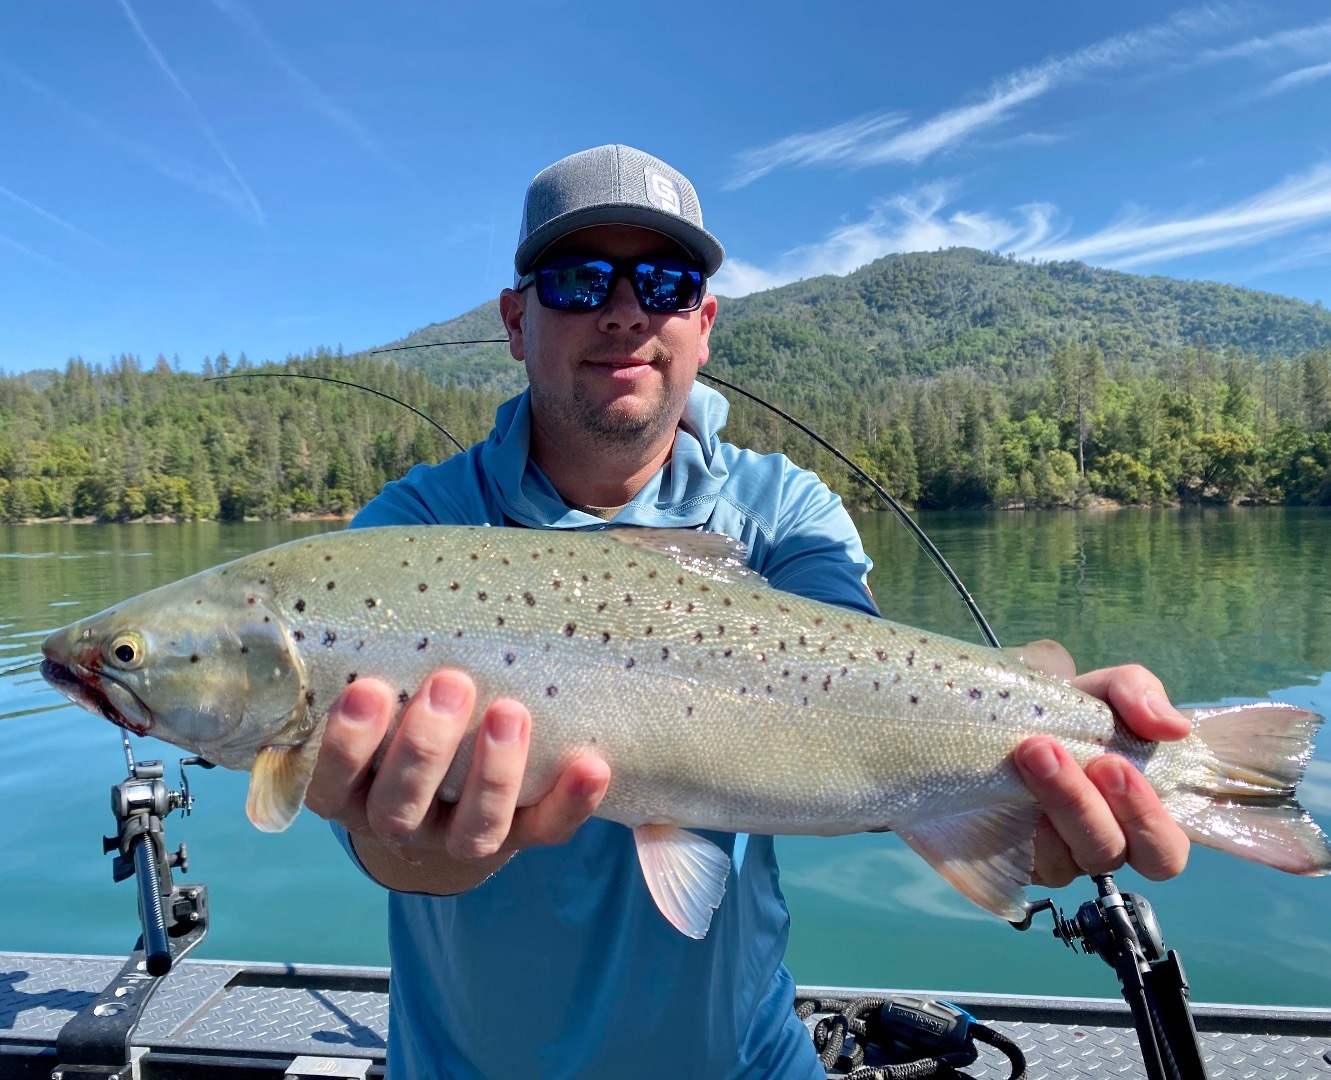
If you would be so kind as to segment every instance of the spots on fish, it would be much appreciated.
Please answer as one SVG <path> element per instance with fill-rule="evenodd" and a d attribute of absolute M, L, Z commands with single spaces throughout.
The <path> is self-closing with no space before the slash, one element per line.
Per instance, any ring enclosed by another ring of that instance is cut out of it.
<path fill-rule="evenodd" d="M 989 715 L 989 722 L 996 723 L 998 718 L 996 713 L 991 712 Z"/>
<path fill-rule="evenodd" d="M 505 625 L 505 618 L 501 615 L 497 616 L 496 625 L 500 627 Z"/>
<path fill-rule="evenodd" d="M 477 600 L 483 602 L 487 601 L 488 595 L 484 590 L 477 592 Z"/>
<path fill-rule="evenodd" d="M 189 663 L 195 664 L 199 662 L 200 658 L 198 654 L 192 654 L 189 659 Z"/>
<path fill-rule="evenodd" d="M 879 681 L 875 680 L 872 683 L 872 689 L 876 692 L 880 690 L 880 685 Z"/>
<path fill-rule="evenodd" d="M 305 636 L 304 631 L 296 628 L 293 632 L 293 636 L 296 641 L 303 641 Z"/>
<path fill-rule="evenodd" d="M 846 622 L 848 623 L 843 623 L 843 629 L 846 631 L 853 631 L 852 623 Z"/>
<path fill-rule="evenodd" d="M 418 651 L 428 648 L 429 640 L 428 636 L 423 636 L 418 642 L 416 647 Z"/>
<path fill-rule="evenodd" d="M 363 647 L 365 643 L 363 639 L 359 639 L 355 647 L 356 651 L 360 651 Z"/>
<path fill-rule="evenodd" d="M 919 696 L 913 694 L 909 696 L 909 700 L 911 704 L 919 704 Z"/>
<path fill-rule="evenodd" d="M 371 597 L 365 599 L 365 604 L 368 609 L 372 609 L 378 606 L 378 599 Z"/>
<path fill-rule="evenodd" d="M 462 638 L 464 635 L 463 628 L 458 628 L 454 633 L 454 637 L 458 639 Z"/>
<path fill-rule="evenodd" d="M 821 686 L 825 692 L 830 690 L 832 679 L 832 675 L 826 675 Z"/>
<path fill-rule="evenodd" d="M 1010 691 L 1004 689 L 997 692 L 999 698 L 1005 700 L 1010 697 Z"/>
<path fill-rule="evenodd" d="M 745 686 L 741 686 L 739 690 L 739 694 L 743 695 L 747 694 L 747 689 Z"/>
<path fill-rule="evenodd" d="M 663 646 L 660 651 L 660 658 L 663 660 L 668 660 L 670 656 L 670 651 L 668 646 Z"/>
<path fill-rule="evenodd" d="M 653 626 L 649 625 L 644 628 L 644 636 L 650 636 L 653 634 L 654 630 Z"/>
<path fill-rule="evenodd" d="M 240 653 L 243 655 L 248 655 L 249 649 L 247 645 L 242 644 L 240 648 Z"/>
<path fill-rule="evenodd" d="M 727 658 L 731 657 L 733 653 L 733 649 L 727 647 L 723 652 L 723 656 Z"/>
<path fill-rule="evenodd" d="M 944 686 L 946 689 L 950 689 L 954 688 L 954 684 L 953 680 L 949 679 L 944 681 Z M 939 666 L 935 665 L 936 669 Z"/>
<path fill-rule="evenodd" d="M 461 585 L 456 581 L 452 581 L 449 586 L 450 591 L 458 591 Z"/>
<path fill-rule="evenodd" d="M 692 717 L 694 713 L 694 706 L 690 705 L 686 707 L 686 716 Z"/>
<path fill-rule="evenodd" d="M 802 705 L 807 707 L 809 704 L 809 700 L 807 696 L 802 698 Z"/>
<path fill-rule="evenodd" d="M 663 603 L 663 610 L 670 610 L 673 605 L 673 601 L 670 599 L 666 599 Z"/>
<path fill-rule="evenodd" d="M 410 566 L 409 561 L 404 559 L 401 563 L 402 568 L 406 568 Z"/>
<path fill-rule="evenodd" d="M 523 599 L 525 604 L 530 607 L 535 606 L 537 600 L 531 592 L 527 592 L 523 594 Z"/>
<path fill-rule="evenodd" d="M 894 636 L 897 634 L 896 628 L 888 627 L 888 631 L 889 635 Z"/>
<path fill-rule="evenodd" d="M 331 648 L 336 643 L 336 633 L 331 630 L 327 629 L 323 633 L 322 643 L 327 647 Z"/>
<path fill-rule="evenodd" d="M 657 570 L 650 570 L 647 575 L 649 579 L 655 579 L 657 576 Z M 726 602 L 729 603 L 729 601 Z"/>
<path fill-rule="evenodd" d="M 982 691 L 977 688 L 971 688 L 969 691 L 970 698 L 974 700 L 979 700 L 982 696 Z"/>
<path fill-rule="evenodd" d="M 441 555 L 436 557 L 436 564 L 443 562 L 443 556 Z"/>
<path fill-rule="evenodd" d="M 1033 715 L 1038 718 L 1044 716 L 1044 708 L 1038 704 L 1033 704 L 1032 709 Z"/>
<path fill-rule="evenodd" d="M 809 678 L 806 672 L 805 674 L 800 674 L 799 678 L 802 683 L 807 683 Z"/>
<path fill-rule="evenodd" d="M 638 564 L 634 561 L 630 561 L 625 565 L 630 569 L 636 568 Z M 570 551 L 570 555 L 572 554 Z"/>
<path fill-rule="evenodd" d="M 576 628 L 576 623 L 570 622 L 564 626 L 563 631 L 564 636 L 571 637 L 574 635 Z"/>
<path fill-rule="evenodd" d="M 508 557 L 503 557 L 501 561 L 504 566 L 508 566 L 512 564 Z"/>
<path fill-rule="evenodd" d="M 399 704 L 406 704 L 409 699 L 409 694 L 405 689 L 398 692 L 398 699 Z"/>
<path fill-rule="evenodd" d="M 705 593 L 710 591 L 710 587 L 706 584 L 701 584 L 699 587 L 699 592 Z"/>
<path fill-rule="evenodd" d="M 623 602 L 627 605 L 631 605 L 633 602 L 633 598 L 631 594 L 627 593 L 624 595 Z"/>
<path fill-rule="evenodd" d="M 353 682 L 357 679 L 357 672 L 349 672 L 345 681 L 349 684 Z"/>
<path fill-rule="evenodd" d="M 271 621 L 270 616 L 266 615 L 264 615 L 263 620 L 264 623 L 268 623 Z"/>
<path fill-rule="evenodd" d="M 265 578 L 261 578 L 257 581 L 261 585 L 266 585 L 266 582 L 267 583 Z"/>
<path fill-rule="evenodd" d="M 798 642 L 801 646 L 807 645 L 807 640 L 805 635 L 801 634 L 799 637 Z"/>
<path fill-rule="evenodd" d="M 515 662 L 516 658 L 515 654 L 511 652 L 506 652 L 503 657 L 504 661 L 507 665 L 511 665 Z"/>
<path fill-rule="evenodd" d="M 759 628 L 758 624 L 750 624 L 749 629 L 750 634 L 755 634 L 755 635 L 759 633 Z"/>
<path fill-rule="evenodd" d="M 845 665 L 840 668 L 840 675 L 843 677 L 848 674 L 848 669 Z"/>
<path fill-rule="evenodd" d="M 470 555 L 470 559 L 473 561 L 478 561 L 479 557 L 478 553 L 472 552 Z"/>
<path fill-rule="evenodd" d="M 553 697 L 557 696 L 558 690 L 557 686 L 552 684 L 546 687 L 546 695 L 553 698 Z"/>
<path fill-rule="evenodd" d="M 335 581 L 329 580 L 326 584 L 326 589 L 330 591 L 335 590 Z"/>
<path fill-rule="evenodd" d="M 942 664 L 939 662 L 935 662 L 933 665 L 933 671 L 942 671 Z"/>
<path fill-rule="evenodd" d="M 302 613 L 306 610 L 306 602 L 302 599 L 297 599 L 294 606 L 297 612 Z M 254 602 L 253 598 L 250 598 L 250 603 Z"/>
<path fill-rule="evenodd" d="M 677 585 L 683 586 L 686 580 L 681 576 L 677 578 Z"/>
<path fill-rule="evenodd" d="M 958 654 L 957 660 L 965 661 L 970 659 L 967 654 Z"/>
<path fill-rule="evenodd" d="M 700 643 L 703 639 L 704 636 L 701 631 L 697 631 L 692 635 L 692 640 L 696 643 Z"/>
<path fill-rule="evenodd" d="M 602 575 L 602 579 L 608 581 L 613 579 L 612 575 L 610 571 L 605 571 Z"/>
<path fill-rule="evenodd" d="M 307 690 L 305 696 L 305 701 L 308 707 L 313 707 L 315 702 L 315 693 L 311 690 Z"/>
<path fill-rule="evenodd" d="M 685 612 L 688 613 L 692 613 L 694 610 L 694 605 L 691 601 L 686 605 Z"/>
<path fill-rule="evenodd" d="M 275 561 L 269 561 L 267 565 L 270 568 L 277 566 Z"/>
<path fill-rule="evenodd" d="M 418 592 L 423 593 L 428 590 L 428 584 L 423 582 L 417 584 Z"/>
<path fill-rule="evenodd" d="M 557 578 L 552 580 L 551 587 L 556 590 L 560 589 L 562 586 L 562 580 Z"/>
<path fill-rule="evenodd" d="M 822 624 L 824 620 L 821 616 L 814 618 L 813 622 L 816 627 Z"/>
<path fill-rule="evenodd" d="M 784 640 L 778 640 L 778 651 L 782 652 L 786 651 L 786 644 Z"/>
<path fill-rule="evenodd" d="M 905 659 L 906 664 L 909 668 L 913 666 L 915 658 L 915 651 L 911 650 L 907 655 Z"/>
<path fill-rule="evenodd" d="M 328 562 L 332 561 L 332 554 L 325 554 L 324 561 Z"/>
<path fill-rule="evenodd" d="M 928 644 L 929 639 L 926 637 L 920 637 L 918 640 L 919 643 L 923 645 Z"/>
<path fill-rule="evenodd" d="M 894 685 L 902 681 L 902 677 L 900 673 L 894 673 L 891 681 Z"/>
<path fill-rule="evenodd" d="M 778 604 L 778 612 L 784 614 L 788 614 L 790 610 L 787 606 Z"/>
<path fill-rule="evenodd" d="M 636 662 L 634 657 L 629 657 L 625 664 L 626 671 L 632 669 L 635 665 Z"/>
<path fill-rule="evenodd" d="M 787 667 L 782 669 L 781 673 L 781 677 L 784 678 L 789 677 L 790 673 L 790 669 Z"/>
<path fill-rule="evenodd" d="M 202 599 L 196 599 L 196 605 L 202 605 L 203 601 Z"/>
<path fill-rule="evenodd" d="M 724 625 L 718 623 L 717 628 L 717 636 L 723 636 L 725 631 Z"/>

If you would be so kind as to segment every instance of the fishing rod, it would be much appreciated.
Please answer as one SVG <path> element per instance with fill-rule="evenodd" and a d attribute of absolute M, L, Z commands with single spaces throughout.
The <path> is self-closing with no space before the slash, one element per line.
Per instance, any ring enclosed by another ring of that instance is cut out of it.
<path fill-rule="evenodd" d="M 770 411 L 796 428 L 830 453 L 877 493 L 945 575 L 965 604 L 987 643 L 994 648 L 1001 648 L 1000 643 L 972 595 L 924 530 L 910 515 L 903 505 L 861 467 L 826 439 L 789 413 L 757 395 L 715 375 L 699 370 L 698 377 L 738 393 Z M 453 345 L 507 343 L 507 337 L 417 344 L 371 350 L 371 355 Z"/>

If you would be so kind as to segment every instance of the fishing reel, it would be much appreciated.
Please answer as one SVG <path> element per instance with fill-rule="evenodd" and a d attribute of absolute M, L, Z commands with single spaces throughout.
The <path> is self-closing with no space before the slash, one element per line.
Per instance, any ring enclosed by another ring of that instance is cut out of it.
<path fill-rule="evenodd" d="M 1207 1080 L 1200 1045 L 1188 1001 L 1190 989 L 1177 951 L 1165 949 L 1161 927 L 1150 904 L 1138 894 L 1119 892 L 1110 874 L 1094 875 L 1099 897 L 1083 904 L 1070 920 L 1048 898 L 1029 904 L 1024 921 L 1011 924 L 1018 930 L 1029 930 L 1034 914 L 1049 909 L 1054 921 L 1053 934 L 1075 951 L 1098 955 L 1115 971 L 1135 1023 L 1147 1076 L 1152 1080 Z"/>

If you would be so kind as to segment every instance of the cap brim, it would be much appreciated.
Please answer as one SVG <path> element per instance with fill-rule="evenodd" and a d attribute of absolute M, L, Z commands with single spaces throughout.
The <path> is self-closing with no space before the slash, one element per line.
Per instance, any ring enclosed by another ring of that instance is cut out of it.
<path fill-rule="evenodd" d="M 724 249 L 718 240 L 708 232 L 673 214 L 637 204 L 602 204 L 597 206 L 571 211 L 547 222 L 524 239 L 515 252 L 515 269 L 518 276 L 528 273 L 540 255 L 555 242 L 580 229 L 596 225 L 619 224 L 643 227 L 664 235 L 675 241 L 702 263 L 709 278 L 719 269 L 724 257 Z"/>

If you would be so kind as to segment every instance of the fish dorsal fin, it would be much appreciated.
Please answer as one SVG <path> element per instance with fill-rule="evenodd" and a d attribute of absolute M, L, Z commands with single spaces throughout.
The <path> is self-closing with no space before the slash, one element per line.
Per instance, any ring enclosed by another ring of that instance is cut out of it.
<path fill-rule="evenodd" d="M 303 743 L 292 745 L 266 746 L 260 749 L 252 769 L 246 809 L 249 820 L 263 832 L 283 832 L 297 816 L 312 775 L 322 738 L 322 727 Z"/>
<path fill-rule="evenodd" d="M 682 933 L 695 940 L 701 940 L 708 932 L 713 913 L 722 900 L 731 864 L 729 856 L 709 839 L 671 825 L 648 824 L 634 828 L 633 833 L 640 863 L 648 889 L 662 914 Z"/>
<path fill-rule="evenodd" d="M 740 541 L 723 533 L 674 528 L 621 527 L 607 530 L 604 535 L 626 544 L 670 557 L 682 568 L 720 582 L 754 584 L 766 584 L 766 579 L 746 565 L 747 547 Z"/>
<path fill-rule="evenodd" d="M 1075 662 L 1064 646 L 1050 639 L 1042 639 L 1021 645 L 1006 648 L 1001 651 L 1017 659 L 1038 673 L 1065 682 L 1071 682 L 1076 676 Z"/>
<path fill-rule="evenodd" d="M 925 822 L 893 826 L 894 831 L 944 878 L 975 904 L 1009 921 L 1018 922 L 1026 916 L 1025 886 L 1030 883 L 1034 865 L 1034 837 L 1041 809 L 1033 802 L 1027 804 L 990 807 Z"/>

